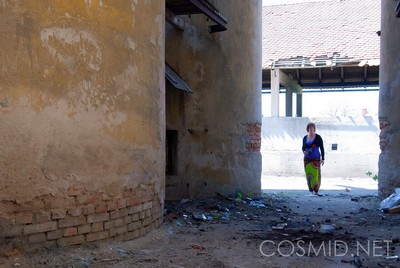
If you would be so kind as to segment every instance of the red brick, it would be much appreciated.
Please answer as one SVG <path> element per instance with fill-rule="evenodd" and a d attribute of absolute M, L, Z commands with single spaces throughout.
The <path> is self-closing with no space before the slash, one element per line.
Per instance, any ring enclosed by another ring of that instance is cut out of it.
<path fill-rule="evenodd" d="M 51 213 L 51 218 L 54 220 L 61 219 L 65 217 L 66 215 L 66 210 L 64 209 L 55 209 L 57 210 L 52 210 Z"/>
<path fill-rule="evenodd" d="M 66 216 L 66 218 L 62 219 L 59 220 L 59 228 L 62 228 L 76 226 L 82 225 L 86 223 L 85 217 L 83 216 L 74 217 L 70 216 Z"/>
<path fill-rule="evenodd" d="M 95 209 L 93 205 L 89 205 L 82 208 L 82 213 L 85 215 L 93 214 L 95 210 Z"/>
<path fill-rule="evenodd" d="M 119 211 L 114 211 L 110 212 L 110 219 L 115 219 L 127 216 L 128 214 L 128 209 L 124 208 L 126 209 L 117 210 Z"/>
<path fill-rule="evenodd" d="M 40 223 L 47 222 L 51 221 L 51 212 L 49 211 L 42 211 L 34 213 L 34 218 L 33 223 Z"/>
<path fill-rule="evenodd" d="M 128 225 L 128 230 L 131 231 L 137 230 L 141 228 L 142 224 L 140 221 L 136 221 L 138 222 L 134 222 Z"/>
<path fill-rule="evenodd" d="M 84 224 L 86 225 L 78 226 L 78 233 L 81 234 L 89 233 L 91 230 L 91 225 L 89 224 Z"/>
<path fill-rule="evenodd" d="M 46 223 L 41 223 L 37 224 L 27 225 L 23 227 L 23 234 L 27 234 L 42 233 L 50 231 L 57 229 L 57 222 L 48 222 Z"/>
<path fill-rule="evenodd" d="M 96 222 L 98 223 L 93 223 L 91 226 L 91 232 L 97 232 L 102 231 L 104 230 L 103 223 L 104 222 Z"/>
<path fill-rule="evenodd" d="M 78 233 L 78 228 L 76 227 L 68 227 L 70 228 L 65 228 L 63 231 L 63 236 L 65 237 L 76 236 Z"/>
<path fill-rule="evenodd" d="M 111 228 L 114 227 L 114 221 L 108 221 L 104 222 L 104 229 L 106 229 L 106 230 Z"/>
<path fill-rule="evenodd" d="M 101 202 L 102 200 L 102 195 L 100 194 L 94 193 L 89 195 L 88 194 L 86 202 L 89 204 L 97 204 Z"/>
<path fill-rule="evenodd" d="M 68 209 L 68 215 L 70 215 L 74 217 L 78 216 L 82 214 L 82 209 L 79 207 L 76 207 Z"/>
<path fill-rule="evenodd" d="M 123 218 L 119 218 L 115 220 L 115 222 L 114 226 L 117 227 L 124 225 L 125 223 Z"/>
<path fill-rule="evenodd" d="M 121 209 L 126 208 L 127 204 L 127 200 L 125 199 L 120 199 L 122 200 L 118 200 L 117 205 L 118 205 L 118 209 Z"/>
<path fill-rule="evenodd" d="M 127 226 L 125 225 L 121 226 L 116 228 L 116 233 L 119 234 L 123 234 L 127 232 L 128 230 Z"/>
<path fill-rule="evenodd" d="M 90 223 L 105 221 L 108 221 L 109 219 L 109 214 L 107 213 L 101 213 L 97 214 L 92 214 L 87 216 L 87 222 Z"/>
<path fill-rule="evenodd" d="M 128 208 L 129 212 L 129 214 L 132 214 L 140 212 L 143 210 L 143 205 L 134 205 L 136 206 L 132 206 Z"/>
<path fill-rule="evenodd" d="M 47 240 L 54 240 L 62 237 L 63 233 L 64 232 L 60 229 L 56 230 L 48 232 L 47 233 Z"/>
<path fill-rule="evenodd" d="M 117 210 L 118 206 L 117 207 L 117 203 L 113 202 L 111 202 L 107 204 L 107 211 L 110 211 Z"/>
<path fill-rule="evenodd" d="M 95 213 L 100 213 L 107 212 L 107 204 L 100 204 L 96 206 L 95 209 Z"/>
<path fill-rule="evenodd" d="M 70 187 L 67 192 L 69 196 L 77 196 L 82 194 L 83 193 L 83 189 L 74 187 Z"/>
<path fill-rule="evenodd" d="M 147 202 L 143 204 L 143 210 L 150 209 L 153 207 L 153 203 L 151 202 Z"/>
<path fill-rule="evenodd" d="M 18 225 L 25 224 L 29 224 L 33 222 L 33 217 L 32 213 L 18 213 L 15 217 L 15 223 Z"/>
<path fill-rule="evenodd" d="M 37 233 L 39 234 L 34 234 L 29 236 L 28 239 L 29 243 L 40 243 L 46 241 L 46 235 L 43 233 Z"/>
<path fill-rule="evenodd" d="M 89 242 L 98 240 L 105 239 L 109 237 L 109 235 L 108 231 L 104 231 L 100 232 L 92 233 L 87 234 L 87 241 Z"/>

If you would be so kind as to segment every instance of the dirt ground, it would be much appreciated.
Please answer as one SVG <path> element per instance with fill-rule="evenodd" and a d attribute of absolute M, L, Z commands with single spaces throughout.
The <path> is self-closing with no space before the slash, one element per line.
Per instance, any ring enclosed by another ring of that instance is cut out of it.
<path fill-rule="evenodd" d="M 261 197 L 234 196 L 230 197 L 216 194 L 213 198 L 198 200 L 182 200 L 178 202 L 167 202 L 165 208 L 165 219 L 163 225 L 145 236 L 128 242 L 103 241 L 85 245 L 62 248 L 47 248 L 0 259 L 1 267 L 231 267 L 400 267 L 400 262 L 396 256 L 400 256 L 400 214 L 384 214 L 379 208 L 380 201 L 375 190 L 356 186 L 361 182 L 343 181 L 334 183 L 336 187 L 325 187 L 322 197 L 309 196 L 301 180 L 302 189 L 266 189 Z"/>

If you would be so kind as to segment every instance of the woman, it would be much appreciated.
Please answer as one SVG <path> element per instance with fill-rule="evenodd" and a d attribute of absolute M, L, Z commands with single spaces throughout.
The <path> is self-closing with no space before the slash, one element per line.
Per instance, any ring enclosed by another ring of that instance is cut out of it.
<path fill-rule="evenodd" d="M 304 136 L 303 141 L 302 149 L 304 156 L 304 165 L 307 182 L 309 190 L 312 196 L 323 196 L 319 193 L 319 189 L 321 184 L 321 173 L 320 166 L 324 164 L 324 150 L 323 141 L 320 135 L 316 134 L 316 127 L 314 123 L 309 123 L 306 128 L 308 135 Z"/>

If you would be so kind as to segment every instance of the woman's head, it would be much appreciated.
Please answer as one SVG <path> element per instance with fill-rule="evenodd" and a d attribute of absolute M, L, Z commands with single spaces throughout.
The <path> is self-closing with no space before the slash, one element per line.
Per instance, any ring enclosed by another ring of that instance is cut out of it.
<path fill-rule="evenodd" d="M 316 127 L 314 123 L 308 123 L 306 129 L 307 132 L 309 132 L 312 127 L 315 132 L 316 128 Z"/>

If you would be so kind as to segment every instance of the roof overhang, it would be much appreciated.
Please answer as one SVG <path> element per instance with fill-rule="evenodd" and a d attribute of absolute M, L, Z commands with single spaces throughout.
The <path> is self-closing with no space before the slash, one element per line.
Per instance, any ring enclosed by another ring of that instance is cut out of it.
<path fill-rule="evenodd" d="M 166 63 L 165 64 L 165 75 L 167 80 L 177 89 L 182 90 L 185 92 L 189 93 L 193 93 L 192 89 L 188 86 L 182 77 L 170 66 Z"/>
<path fill-rule="evenodd" d="M 217 24 L 209 26 L 210 33 L 223 31 L 227 30 L 227 21 L 213 5 L 207 0 L 166 0 L 166 8 L 176 15 L 203 14 Z"/>

